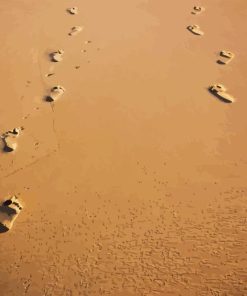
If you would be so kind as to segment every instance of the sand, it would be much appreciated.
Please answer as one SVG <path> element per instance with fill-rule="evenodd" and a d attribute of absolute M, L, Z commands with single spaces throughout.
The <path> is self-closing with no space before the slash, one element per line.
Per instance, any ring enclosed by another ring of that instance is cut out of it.
<path fill-rule="evenodd" d="M 18 140 L 18 149 L 13 153 L 1 153 L 0 172 L 1 200 L 10 195 L 17 195 L 26 204 L 10 231 L 0 234 L 0 291 L 3 296 L 29 295 L 34 296 L 89 296 L 110 295 L 114 296 L 215 295 L 246 295 L 246 261 L 247 129 L 246 112 L 247 42 L 247 5 L 246 0 L 201 0 L 196 3 L 192 0 L 154 1 L 139 0 L 71 1 L 59 0 L 47 1 L 12 0 L 0 2 L 1 78 L 0 134 L 19 126 L 26 128 Z M 222 83 L 237 100 L 234 104 L 225 104 L 208 91 L 209 85 Z M 47 102 L 45 98 L 53 86 L 62 85 L 67 91 L 54 103 Z M 218 65 L 217 60 L 222 49 L 235 53 L 234 61 L 227 65 Z M 63 61 L 55 63 L 50 60 L 50 54 L 61 48 L 65 53 Z M 205 34 L 199 37 L 192 34 L 185 28 L 192 24 L 198 24 Z M 205 11 L 197 16 L 190 13 L 195 5 L 205 7 Z M 76 26 L 84 27 L 77 36 L 69 36 L 70 29 Z M 66 11 L 72 7 L 78 7 L 78 14 L 72 15 Z"/>

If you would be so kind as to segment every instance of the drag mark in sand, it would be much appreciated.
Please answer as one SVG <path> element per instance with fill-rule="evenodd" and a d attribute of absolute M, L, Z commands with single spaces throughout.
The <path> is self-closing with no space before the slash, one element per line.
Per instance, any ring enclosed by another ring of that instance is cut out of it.
<path fill-rule="evenodd" d="M 39 158 L 28 164 L 27 165 L 15 170 L 8 174 L 1 177 L 0 178 L 4 179 L 14 175 L 34 165 L 40 161 L 41 160 L 45 158 L 49 157 L 53 154 L 59 152 L 56 150 L 52 151 L 54 152 L 50 152 L 43 156 Z"/>
<path fill-rule="evenodd" d="M 50 105 L 52 113 L 52 126 L 54 135 L 56 139 L 57 145 L 57 149 L 60 150 L 60 144 L 58 138 L 56 129 L 55 124 L 55 117 L 54 119 L 55 113 L 55 106 L 53 102 L 51 102 Z"/>

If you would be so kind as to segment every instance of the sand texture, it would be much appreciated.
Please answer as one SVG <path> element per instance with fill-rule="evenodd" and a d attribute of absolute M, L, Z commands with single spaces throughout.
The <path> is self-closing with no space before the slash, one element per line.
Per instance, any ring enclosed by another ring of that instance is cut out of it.
<path fill-rule="evenodd" d="M 247 100 L 246 96 L 247 78 L 247 0 L 156 0 L 72 0 L 17 0 L 5 1 L 0 2 L 1 80 L 0 129 L 0 204 L 9 196 L 18 196 L 25 206 L 9 231 L 0 233 L 0 296 L 247 296 L 247 263 L 246 258 L 247 226 Z M 194 24 L 204 33 L 198 36 L 187 28 Z M 14 149 L 6 151 L 6 135 L 9 131 L 8 139 Z M 20 135 L 15 134 L 16 127 L 21 127 Z M 235 103 L 226 104 L 231 98 Z"/>

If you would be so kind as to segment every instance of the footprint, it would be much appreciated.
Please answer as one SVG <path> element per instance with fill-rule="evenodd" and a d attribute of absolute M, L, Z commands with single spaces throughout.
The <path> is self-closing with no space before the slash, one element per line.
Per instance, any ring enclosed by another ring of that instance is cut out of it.
<path fill-rule="evenodd" d="M 220 53 L 220 58 L 217 62 L 217 63 L 226 65 L 227 64 L 228 64 L 234 59 L 235 55 L 235 54 L 229 51 L 223 50 Z"/>
<path fill-rule="evenodd" d="M 209 91 L 213 94 L 218 98 L 224 102 L 228 103 L 232 103 L 236 101 L 235 100 L 233 96 L 227 93 L 227 90 L 225 86 L 221 84 L 216 84 L 209 87 Z"/>
<path fill-rule="evenodd" d="M 46 101 L 50 102 L 54 102 L 55 101 L 64 94 L 65 90 L 62 86 L 57 86 L 53 87 L 50 91 L 50 94 L 46 97 Z"/>
<path fill-rule="evenodd" d="M 2 135 L 1 137 L 4 143 L 4 151 L 7 152 L 12 152 L 16 150 L 17 148 L 17 137 L 20 135 L 21 131 L 25 128 L 21 127 L 19 128 L 14 128 L 14 129 L 7 132 Z"/>
<path fill-rule="evenodd" d="M 76 35 L 83 30 L 83 27 L 79 26 L 76 26 L 72 27 L 70 32 L 69 33 L 70 36 L 72 36 Z"/>
<path fill-rule="evenodd" d="M 204 34 L 203 30 L 202 32 L 199 26 L 194 24 L 195 25 L 191 25 L 186 28 L 191 32 L 196 35 L 204 35 Z"/>
<path fill-rule="evenodd" d="M 200 6 L 195 6 L 194 5 L 193 10 L 191 13 L 195 15 L 201 14 L 201 13 L 205 11 L 205 8 Z"/>
<path fill-rule="evenodd" d="M 11 229 L 13 225 L 14 222 L 20 213 L 23 208 L 23 206 L 22 204 L 16 196 L 12 196 L 11 198 L 5 200 L 5 201 L 1 203 L 0 208 L 0 232 L 5 232 Z"/>
<path fill-rule="evenodd" d="M 52 61 L 57 62 L 59 62 L 63 60 L 64 50 L 61 49 L 55 52 L 51 53 L 51 57 Z"/>
<path fill-rule="evenodd" d="M 78 14 L 78 8 L 76 7 L 71 7 L 73 8 L 68 8 L 67 11 L 71 14 L 73 15 Z"/>

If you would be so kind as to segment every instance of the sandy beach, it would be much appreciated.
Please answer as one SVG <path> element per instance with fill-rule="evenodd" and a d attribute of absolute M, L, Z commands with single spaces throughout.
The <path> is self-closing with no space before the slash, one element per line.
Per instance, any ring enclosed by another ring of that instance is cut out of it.
<path fill-rule="evenodd" d="M 247 0 L 175 0 L 171 1 L 131 0 L 119 1 L 73 0 L 12 0 L 0 2 L 0 72 L 1 82 L 0 133 L 3 139 L 0 143 L 0 202 L 9 196 L 18 196 L 24 205 L 10 231 L 0 233 L 0 296 L 97 296 L 101 295 L 122 296 L 247 296 L 247 260 L 246 254 L 247 232 L 247 151 L 246 89 L 247 83 Z M 6 138 L 14 142 L 13 151 L 6 152 Z M 15 133 L 15 128 L 20 128 L 20 135 Z M 198 10 L 193 6 L 204 7 Z"/>

